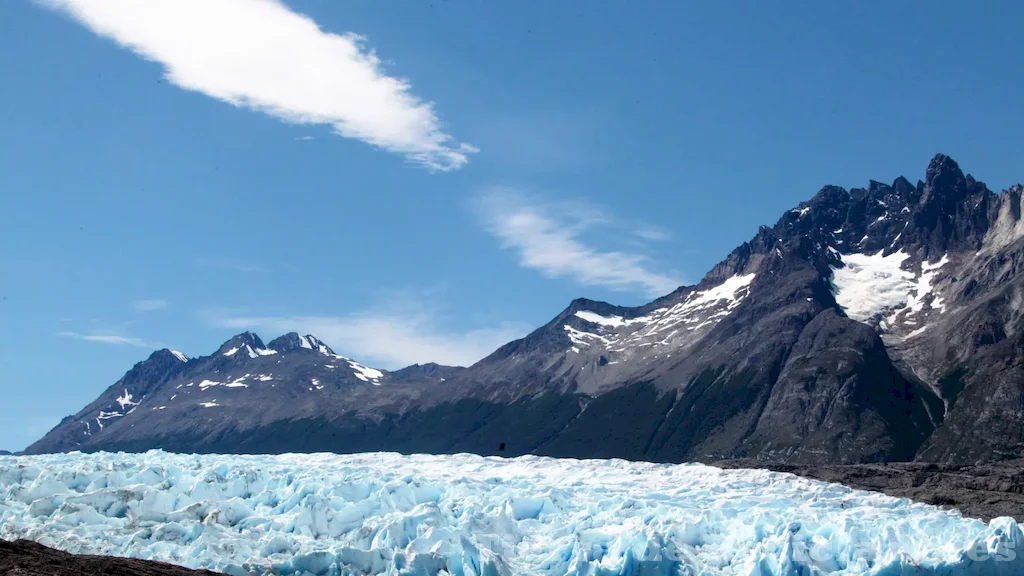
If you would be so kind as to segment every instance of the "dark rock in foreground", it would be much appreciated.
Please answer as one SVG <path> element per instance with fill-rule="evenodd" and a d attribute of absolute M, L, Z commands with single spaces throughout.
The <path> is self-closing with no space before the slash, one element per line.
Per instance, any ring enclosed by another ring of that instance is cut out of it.
<path fill-rule="evenodd" d="M 195 570 L 155 561 L 108 556 L 78 555 L 60 551 L 29 540 L 19 540 L 12 542 L 0 540 L 0 576 L 181 576 L 218 575 L 219 573 L 206 570 Z"/>
<path fill-rule="evenodd" d="M 952 465 L 929 463 L 896 463 L 833 465 L 808 465 L 774 464 L 741 459 L 713 462 L 714 466 L 728 469 L 751 468 L 766 468 L 774 471 L 790 473 L 809 478 L 843 484 L 852 488 L 880 492 L 891 496 L 907 498 L 919 502 L 960 510 L 963 515 L 988 521 L 998 516 L 1008 516 L 1020 520 L 1024 519 L 1024 459 L 987 464 L 965 465 Z"/>

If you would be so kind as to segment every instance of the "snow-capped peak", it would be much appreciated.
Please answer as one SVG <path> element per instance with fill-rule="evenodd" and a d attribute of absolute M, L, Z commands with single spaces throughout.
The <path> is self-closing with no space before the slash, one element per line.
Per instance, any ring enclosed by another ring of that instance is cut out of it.
<path fill-rule="evenodd" d="M 188 362 L 189 358 L 186 355 L 179 351 L 175 350 L 170 350 L 170 353 L 176 357 L 176 358 L 182 362 Z"/>
<path fill-rule="evenodd" d="M 316 337 L 308 334 L 303 336 L 295 332 L 290 332 L 279 337 L 270 342 L 268 346 L 269 349 L 278 352 L 285 352 L 302 349 L 314 351 L 329 356 L 334 356 L 336 355 L 332 349 Z"/>
<path fill-rule="evenodd" d="M 261 339 L 255 334 L 251 332 L 244 332 L 234 336 L 222 345 L 218 350 L 219 354 L 225 356 L 234 356 L 238 351 L 247 349 L 258 350 L 264 349 L 265 347 Z"/>

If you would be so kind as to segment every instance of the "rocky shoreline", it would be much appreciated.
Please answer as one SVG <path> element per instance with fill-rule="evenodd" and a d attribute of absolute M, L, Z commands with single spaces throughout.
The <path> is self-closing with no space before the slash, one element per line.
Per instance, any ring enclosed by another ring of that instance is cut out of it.
<path fill-rule="evenodd" d="M 218 576 L 219 573 L 207 570 L 194 570 L 171 564 L 155 561 L 109 556 L 84 555 L 72 554 L 51 548 L 29 540 L 18 540 L 11 542 L 0 539 L 0 576 Z"/>
<path fill-rule="evenodd" d="M 966 465 L 955 465 L 913 462 L 840 465 L 806 465 L 772 464 L 750 460 L 723 460 L 711 464 L 723 468 L 762 468 L 845 485 L 853 488 L 880 492 L 891 496 L 908 498 L 918 502 L 960 510 L 963 516 L 977 518 L 987 521 L 1000 516 L 1011 516 L 1019 522 L 1024 521 L 1024 459 L 993 463 Z"/>

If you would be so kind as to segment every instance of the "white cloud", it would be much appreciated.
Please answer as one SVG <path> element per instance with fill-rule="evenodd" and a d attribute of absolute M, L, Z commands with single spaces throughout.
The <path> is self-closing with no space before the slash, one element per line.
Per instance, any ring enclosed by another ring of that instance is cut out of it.
<path fill-rule="evenodd" d="M 586 203 L 564 203 L 557 206 L 529 201 L 522 195 L 510 190 L 493 190 L 484 196 L 479 203 L 480 211 L 488 231 L 501 240 L 503 247 L 518 252 L 521 266 L 538 270 L 544 275 L 554 278 L 569 277 L 584 285 L 602 286 L 619 291 L 641 291 L 648 295 L 663 295 L 680 286 L 682 281 L 671 275 L 652 271 L 649 257 L 634 252 L 614 251 L 602 251 L 587 244 L 580 238 L 584 232 L 596 226 L 614 226 L 614 220 Z"/>
<path fill-rule="evenodd" d="M 457 143 L 444 131 L 432 104 L 413 95 L 408 81 L 387 75 L 375 53 L 356 35 L 324 32 L 310 17 L 294 12 L 277 0 L 37 0 L 45 5 L 67 13 L 97 34 L 113 40 L 149 60 L 163 64 L 168 80 L 184 89 L 196 91 L 234 105 L 251 108 L 289 122 L 304 124 L 328 124 L 338 133 L 405 156 L 410 161 L 433 170 L 453 170 L 465 165 L 474 146 Z"/>
<path fill-rule="evenodd" d="M 440 329 L 432 313 L 369 312 L 344 316 L 225 316 L 213 318 L 212 325 L 225 328 L 262 330 L 277 335 L 293 331 L 318 337 L 340 353 L 365 363 L 387 369 L 401 368 L 412 364 L 434 362 L 448 365 L 469 366 L 508 342 L 521 337 L 529 331 L 529 327 L 521 323 L 505 322 L 493 327 L 461 331 Z"/>
<path fill-rule="evenodd" d="M 132 308 L 138 312 L 144 312 L 160 310 L 165 308 L 168 306 L 168 302 L 163 299 L 143 299 L 141 300 L 137 300 L 132 303 Z"/>
<path fill-rule="evenodd" d="M 95 333 L 85 334 L 67 331 L 57 333 L 58 336 L 72 338 L 85 341 L 100 343 L 120 345 L 127 345 L 139 347 L 150 348 L 156 347 L 156 345 L 137 338 L 113 334 L 99 334 Z"/>
<path fill-rule="evenodd" d="M 670 231 L 662 227 L 650 224 L 640 223 L 632 232 L 639 238 L 652 242 L 665 242 L 670 240 L 674 237 Z"/>

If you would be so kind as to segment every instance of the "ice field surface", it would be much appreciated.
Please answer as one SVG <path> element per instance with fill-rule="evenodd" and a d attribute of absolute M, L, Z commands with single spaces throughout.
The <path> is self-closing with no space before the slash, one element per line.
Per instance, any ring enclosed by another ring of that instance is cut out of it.
<path fill-rule="evenodd" d="M 924 504 L 764 470 L 725 470 L 697 464 L 672 465 L 606 460 L 576 460 L 526 456 L 514 459 L 465 455 L 436 456 L 383 453 L 349 455 L 293 454 L 275 456 L 183 455 L 152 451 L 144 454 L 80 453 L 0 458 L 0 538 L 27 538 L 71 552 L 108 554 L 153 559 L 237 574 L 596 575 L 669 574 L 766 576 L 771 575 L 863 574 L 878 575 L 1024 574 L 1024 536 L 1014 520 L 1000 517 L 987 523 Z"/>

